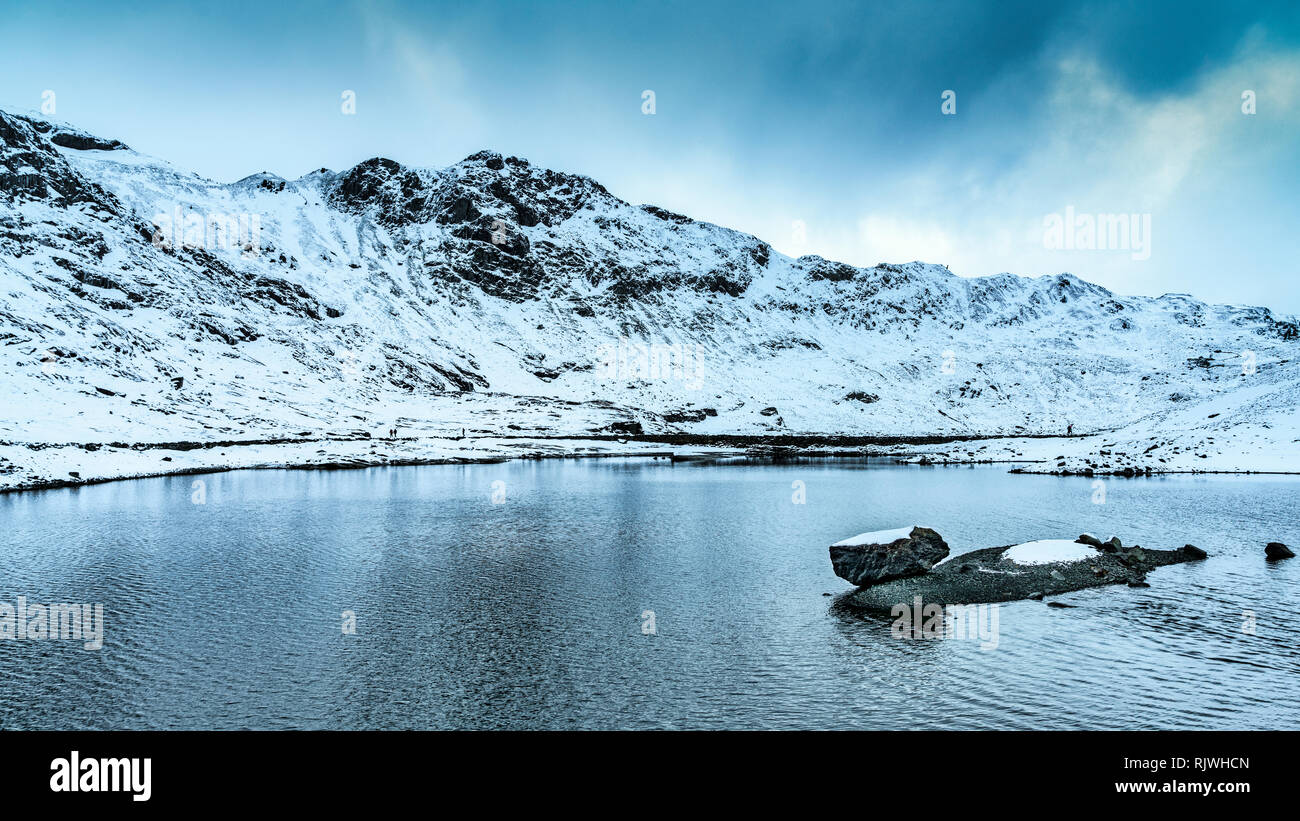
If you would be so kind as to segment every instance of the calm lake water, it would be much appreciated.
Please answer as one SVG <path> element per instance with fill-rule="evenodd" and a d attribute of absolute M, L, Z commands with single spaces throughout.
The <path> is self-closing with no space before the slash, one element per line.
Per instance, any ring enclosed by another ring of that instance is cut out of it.
<path fill-rule="evenodd" d="M 74 640 L 0 640 L 0 728 L 961 728 L 1295 728 L 1300 714 L 1294 695 L 1300 669 L 1300 560 L 1266 563 L 1266 541 L 1300 542 L 1298 477 L 1197 476 L 1106 481 L 1105 504 L 1095 504 L 1091 479 L 1008 475 L 1006 466 L 929 468 L 826 459 L 783 464 L 695 464 L 605 459 L 336 471 L 256 471 L 144 480 L 0 497 L 0 602 L 99 602 L 105 609 L 104 647 L 91 652 Z M 1090 532 L 1152 547 L 1202 546 L 1210 560 L 1153 571 L 1149 589 L 1109 587 L 1060 596 L 1072 610 L 1021 601 L 1000 606 L 996 650 L 972 640 L 895 638 L 888 618 L 849 611 L 837 597 L 851 589 L 831 572 L 826 545 L 859 532 L 915 523 L 936 527 L 955 551 Z M 356 634 L 343 634 L 343 610 L 356 613 Z M 206 483 L 206 504 L 192 502 L 196 479 Z M 806 504 L 794 503 L 794 482 L 803 482 Z M 1242 628 L 1253 611 L 1254 635 Z"/>

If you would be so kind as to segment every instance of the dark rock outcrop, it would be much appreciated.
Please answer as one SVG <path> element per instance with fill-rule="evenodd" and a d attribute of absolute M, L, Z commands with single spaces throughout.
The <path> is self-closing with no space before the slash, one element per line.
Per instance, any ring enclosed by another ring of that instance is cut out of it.
<path fill-rule="evenodd" d="M 868 405 L 879 401 L 880 396 L 862 391 L 854 391 L 847 394 L 844 398 L 847 401 L 858 401 Z"/>
<path fill-rule="evenodd" d="M 97 186 L 82 179 L 52 145 L 43 133 L 52 127 L 44 122 L 0 113 L 0 201 L 42 200 L 63 206 L 85 203 L 94 203 L 115 214 L 121 208 L 117 201 Z"/>
<path fill-rule="evenodd" d="M 844 605 L 871 610 L 888 611 L 898 604 L 912 601 L 915 596 L 940 605 L 989 603 L 1041 598 L 1099 586 L 1122 584 L 1140 588 L 1148 586 L 1147 573 L 1162 566 L 1190 562 L 1205 558 L 1205 552 L 1193 547 L 1170 550 L 1157 550 L 1138 547 L 1112 553 L 1098 551 L 1095 555 L 1072 561 L 1056 561 L 1039 564 L 1021 564 L 1004 557 L 1010 546 L 982 549 L 962 554 L 959 561 L 945 562 L 928 571 L 861 587 L 841 598 Z M 848 578 L 836 565 L 836 574 Z"/>
<path fill-rule="evenodd" d="M 894 579 L 920 575 L 929 572 L 932 567 L 948 555 L 949 548 L 940 535 L 932 529 L 914 526 L 908 535 L 885 544 L 868 542 L 857 544 L 838 543 L 830 547 L 830 556 L 834 573 L 855 585 L 870 585 Z"/>
<path fill-rule="evenodd" d="M 637 421 L 618 421 L 612 423 L 604 428 L 603 431 L 608 433 L 639 436 L 644 434 L 644 429 L 642 424 Z"/>
<path fill-rule="evenodd" d="M 1139 546 L 1135 546 L 1125 551 L 1120 551 L 1118 557 L 1120 562 L 1128 567 L 1134 568 L 1139 567 L 1146 561 L 1147 557 L 1145 551 Z"/>
<path fill-rule="evenodd" d="M 1266 545 L 1265 552 L 1267 559 L 1275 561 L 1294 557 L 1295 553 L 1285 544 L 1278 542 L 1271 542 Z"/>
<path fill-rule="evenodd" d="M 710 408 L 701 408 L 699 409 L 685 409 L 678 411 L 671 411 L 663 414 L 664 421 L 670 423 L 694 423 L 704 421 L 706 418 L 718 416 L 716 409 Z"/>
<path fill-rule="evenodd" d="M 77 150 L 122 150 L 128 147 L 119 140 L 107 140 L 78 132 L 58 131 L 51 136 L 51 142 L 60 146 Z"/>

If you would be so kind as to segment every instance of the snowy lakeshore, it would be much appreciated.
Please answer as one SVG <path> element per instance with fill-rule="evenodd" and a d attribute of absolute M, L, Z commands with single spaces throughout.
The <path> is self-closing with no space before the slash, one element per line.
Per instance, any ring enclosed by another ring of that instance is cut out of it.
<path fill-rule="evenodd" d="M 1300 473 L 1291 452 L 1255 439 L 1239 451 L 1215 450 L 1212 458 L 1202 458 L 1195 449 L 1181 450 L 1181 458 L 1169 461 L 1126 458 L 1094 437 L 1062 438 L 993 438 L 930 442 L 905 441 L 864 444 L 847 437 L 743 437 L 531 436 L 468 432 L 463 437 L 413 432 L 388 439 L 379 431 L 329 437 L 278 437 L 140 442 L 0 442 L 0 493 L 77 485 L 124 479 L 248 469 L 338 469 L 392 466 L 497 462 L 513 459 L 625 457 L 689 461 L 716 459 L 865 457 L 921 466 L 1006 463 L 1010 472 L 1031 474 L 1144 476 L 1171 473 Z M 1073 453 L 1066 462 L 1048 454 Z M 1093 456 L 1093 447 L 1107 452 Z"/>
<path fill-rule="evenodd" d="M 268 442 L 175 443 L 140 447 L 103 445 L 40 445 L 0 444 L 0 492 L 72 486 L 124 479 L 251 469 L 315 469 L 320 470 L 415 465 L 488 463 L 516 459 L 614 456 L 671 459 L 672 452 L 651 444 L 607 442 L 598 440 L 548 440 L 478 437 L 464 439 L 412 438 L 389 439 L 335 439 Z M 711 449 L 695 449 L 695 453 L 708 453 Z M 719 456 L 731 452 L 717 448 Z"/>
<path fill-rule="evenodd" d="M 464 438 L 432 435 L 408 435 L 390 438 L 360 436 L 327 438 L 221 440 L 191 442 L 175 441 L 147 443 L 0 443 L 0 492 L 72 486 L 124 479 L 248 469 L 341 469 L 389 466 L 484 463 L 518 459 L 622 457 L 690 461 L 756 458 L 824 457 L 837 456 L 890 458 L 913 445 L 844 446 L 828 436 L 826 444 L 794 447 L 775 439 L 769 444 L 742 446 L 726 442 L 686 444 L 625 437 L 532 437 L 468 433 Z"/>

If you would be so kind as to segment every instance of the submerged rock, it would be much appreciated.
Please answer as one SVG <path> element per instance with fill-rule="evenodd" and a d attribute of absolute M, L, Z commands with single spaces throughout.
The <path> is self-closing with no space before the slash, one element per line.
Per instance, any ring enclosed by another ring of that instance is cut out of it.
<path fill-rule="evenodd" d="M 1288 547 L 1284 544 L 1279 542 L 1271 542 L 1266 545 L 1265 551 L 1266 557 L 1270 560 L 1278 560 L 1295 557 L 1295 553 Z"/>
<path fill-rule="evenodd" d="M 836 575 L 855 585 L 864 586 L 895 579 L 924 574 L 949 554 L 948 546 L 935 530 L 917 526 L 862 534 L 831 545 L 829 549 L 832 566 Z"/>

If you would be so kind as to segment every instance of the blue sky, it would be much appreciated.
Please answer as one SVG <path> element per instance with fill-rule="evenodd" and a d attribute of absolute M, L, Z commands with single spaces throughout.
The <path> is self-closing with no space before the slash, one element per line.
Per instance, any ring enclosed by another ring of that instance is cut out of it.
<path fill-rule="evenodd" d="M 703 2 L 533 3 L 214 3 L 172 6 L 0 1 L 0 107 L 13 111 L 39 109 L 45 89 L 56 92 L 56 117 L 224 182 L 264 169 L 292 179 L 317 167 L 342 169 L 375 155 L 418 166 L 445 166 L 485 147 L 598 179 L 617 195 L 754 233 L 787 254 L 813 253 L 858 264 L 918 259 L 945 264 L 961 275 L 1074 273 L 1125 294 L 1189 293 L 1216 302 L 1259 304 L 1300 313 L 1300 3 L 1179 2 L 707 3 Z M 1078 214 L 1150 214 L 1149 258 L 1127 250 L 1059 250 L 1044 244 L 1044 220 L 1069 208 Z M 342 91 L 356 92 L 356 114 L 341 113 Z M 943 91 L 956 92 L 956 114 L 941 113 Z M 655 114 L 641 112 L 644 90 L 655 92 Z M 1242 113 L 1245 90 L 1254 91 L 1256 114 Z"/>

